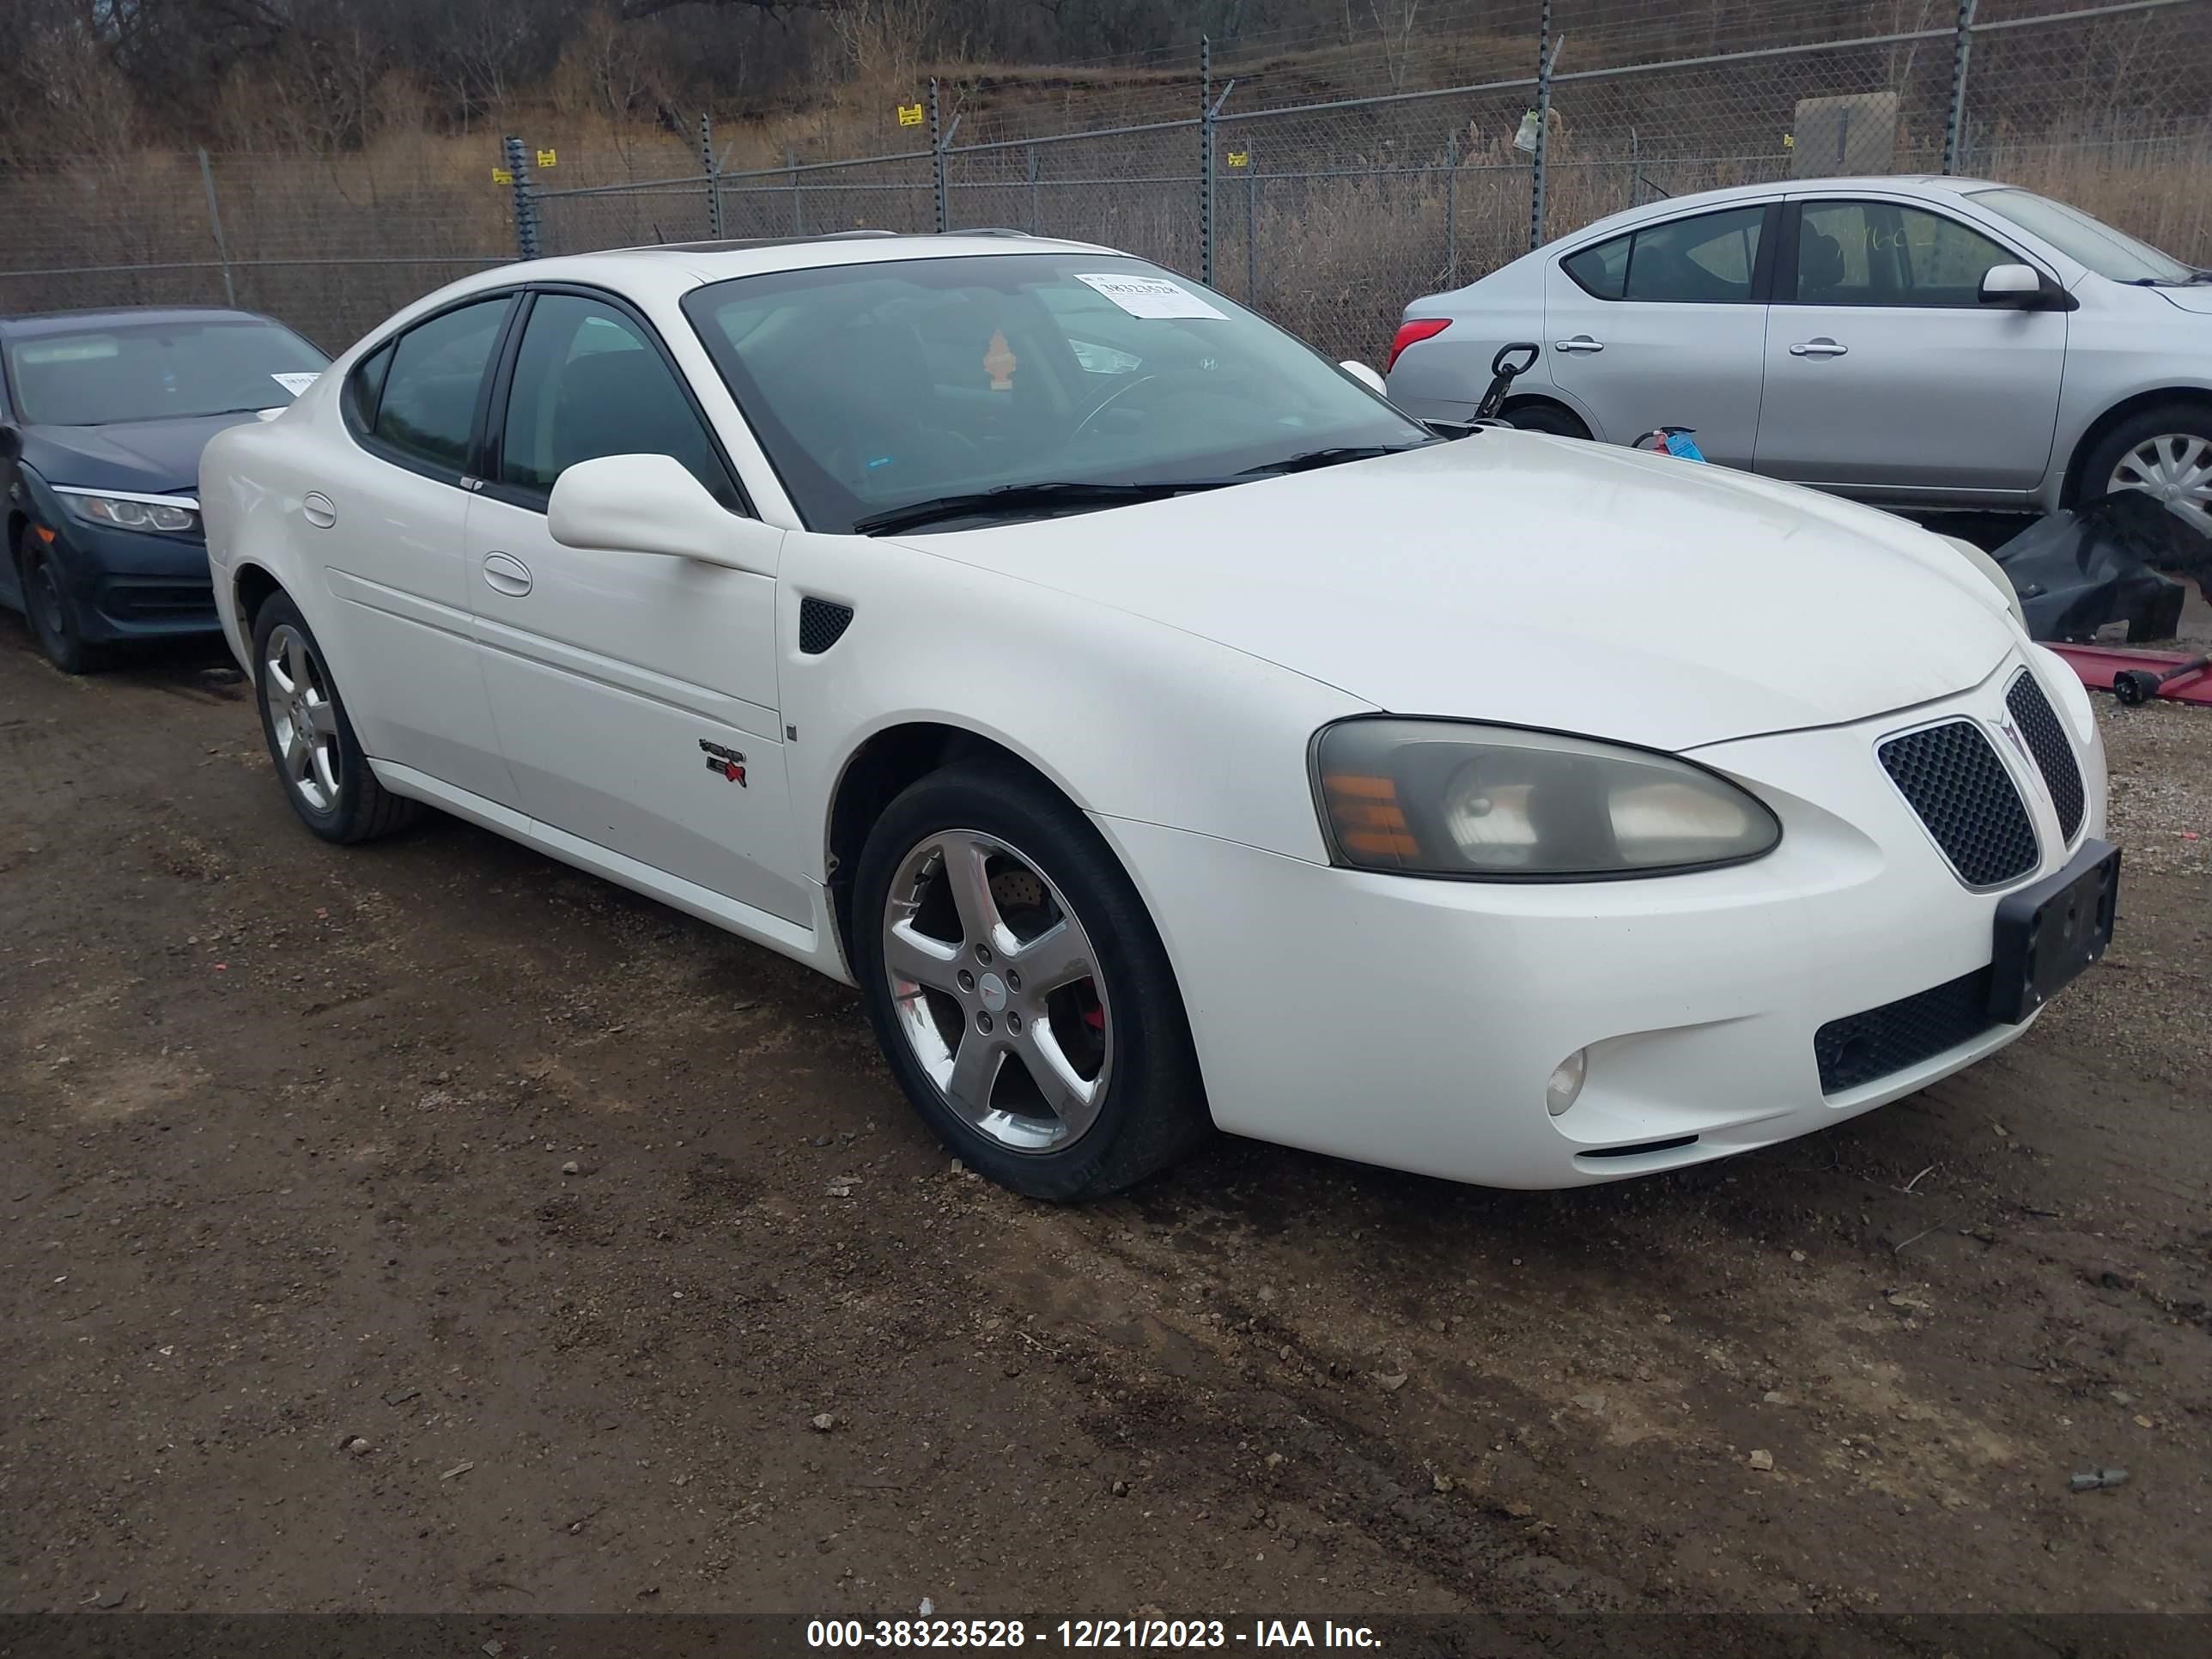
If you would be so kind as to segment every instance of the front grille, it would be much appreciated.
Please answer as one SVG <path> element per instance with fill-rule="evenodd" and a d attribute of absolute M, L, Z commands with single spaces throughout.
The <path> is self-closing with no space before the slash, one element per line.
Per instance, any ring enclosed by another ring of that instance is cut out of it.
<path fill-rule="evenodd" d="M 1989 1015 L 1991 970 L 1985 966 L 1958 978 L 1880 1006 L 1827 1022 L 1816 1031 L 1814 1042 L 1823 1094 L 1832 1096 L 1854 1090 L 1923 1062 L 1983 1035 L 1996 1024 Z"/>
<path fill-rule="evenodd" d="M 856 614 L 852 607 L 809 596 L 801 599 L 799 627 L 799 648 L 804 654 L 818 654 L 834 647 Z"/>
<path fill-rule="evenodd" d="M 2049 789 L 2065 841 L 2070 843 L 2081 826 L 2085 808 L 2085 793 L 2081 772 L 2070 743 L 2042 690 L 2030 673 L 2023 669 L 2007 694 L 2007 707 L 2018 726 Z"/>
<path fill-rule="evenodd" d="M 2032 823 L 2013 781 L 1982 731 L 1972 721 L 1960 720 L 1904 734 L 1881 744 L 1877 751 L 1881 763 L 1965 883 L 1978 889 L 1999 885 L 2032 872 L 2039 860 Z"/>

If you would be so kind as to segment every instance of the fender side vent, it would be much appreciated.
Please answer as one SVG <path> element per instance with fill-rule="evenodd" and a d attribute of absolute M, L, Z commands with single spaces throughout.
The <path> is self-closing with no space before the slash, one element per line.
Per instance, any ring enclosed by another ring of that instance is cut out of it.
<path fill-rule="evenodd" d="M 812 597 L 805 597 L 801 601 L 799 635 L 799 648 L 803 654 L 819 654 L 833 647 L 856 615 L 853 607 Z"/>

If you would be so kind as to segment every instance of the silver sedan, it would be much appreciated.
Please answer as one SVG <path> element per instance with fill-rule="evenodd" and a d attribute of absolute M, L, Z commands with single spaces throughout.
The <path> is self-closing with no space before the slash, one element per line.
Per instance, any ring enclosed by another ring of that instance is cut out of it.
<path fill-rule="evenodd" d="M 1630 209 L 1560 239 L 1462 289 L 1413 301 L 1394 343 L 1387 386 L 1392 400 L 1416 416 L 1455 419 L 1472 412 L 1500 343 L 1540 338 L 1547 349 L 1506 409 L 1516 425 L 1624 444 L 1661 425 L 1690 426 L 1709 459 L 1891 507 L 2048 509 L 2115 489 L 2144 489 L 2212 533 L 2212 273 L 2194 269 L 2065 204 L 1989 181 L 1927 176 L 1798 180 L 1707 192 Z"/>

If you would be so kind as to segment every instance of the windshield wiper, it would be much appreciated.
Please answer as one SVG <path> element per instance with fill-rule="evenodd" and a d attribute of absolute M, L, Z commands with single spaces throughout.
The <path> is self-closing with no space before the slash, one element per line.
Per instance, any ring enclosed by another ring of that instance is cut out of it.
<path fill-rule="evenodd" d="M 1279 461 L 1268 463 L 1245 470 L 1238 476 L 1247 477 L 1278 476 L 1310 471 L 1346 463 L 1372 459 L 1429 447 L 1421 443 L 1397 445 L 1336 446 L 1301 453 Z"/>
<path fill-rule="evenodd" d="M 1142 483 L 1054 481 L 1001 486 L 983 491 L 949 495 L 883 510 L 854 520 L 853 532 L 866 535 L 893 533 L 953 519 L 1012 517 L 1047 514 L 1058 509 L 1099 508 L 1165 499 L 1180 494 L 1224 487 L 1238 479 L 1198 479 Z"/>

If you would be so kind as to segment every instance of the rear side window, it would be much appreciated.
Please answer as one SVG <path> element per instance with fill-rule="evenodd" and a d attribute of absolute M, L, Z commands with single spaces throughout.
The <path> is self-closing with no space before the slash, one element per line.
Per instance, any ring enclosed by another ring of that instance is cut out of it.
<path fill-rule="evenodd" d="M 1760 204 L 1647 226 L 1568 257 L 1562 267 L 1587 291 L 1601 299 L 1669 303 L 1750 304 L 1766 207 Z"/>
<path fill-rule="evenodd" d="M 1622 299 L 1633 234 L 1615 238 L 1570 256 L 1563 263 L 1564 268 L 1578 284 L 1595 297 L 1611 300 Z"/>
<path fill-rule="evenodd" d="M 357 364 L 349 376 L 343 396 L 343 411 L 349 424 L 358 434 L 366 434 L 373 429 L 384 385 L 393 356 L 394 344 L 388 343 Z"/>
<path fill-rule="evenodd" d="M 436 473 L 459 473 L 465 469 L 478 398 L 511 301 L 505 295 L 444 313 L 403 335 L 394 343 L 370 433 L 397 459 Z"/>

